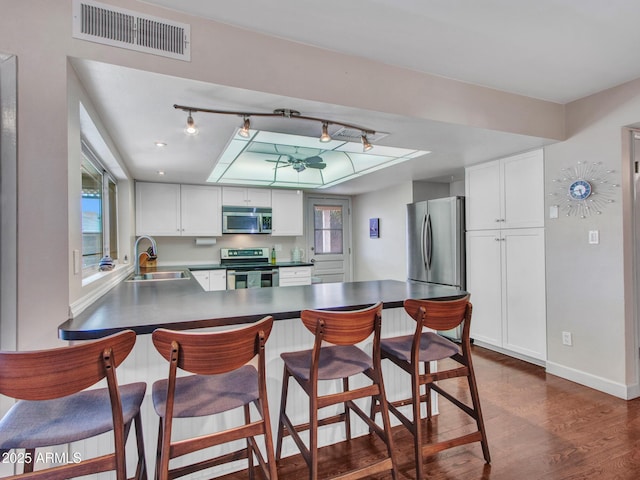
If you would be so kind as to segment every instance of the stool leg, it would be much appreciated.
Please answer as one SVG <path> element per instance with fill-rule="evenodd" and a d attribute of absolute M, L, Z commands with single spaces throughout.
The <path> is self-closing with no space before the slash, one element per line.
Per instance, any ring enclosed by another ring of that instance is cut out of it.
<path fill-rule="evenodd" d="M 282 384 L 281 397 L 279 417 L 279 421 L 277 439 L 276 452 L 275 457 L 278 462 L 281 458 L 282 446 L 284 434 L 284 424 L 283 419 L 286 414 L 286 409 L 288 390 L 288 385 L 290 376 L 286 366 L 284 368 Z"/>
<path fill-rule="evenodd" d="M 427 419 L 431 421 L 432 415 L 431 387 L 428 382 L 425 386 L 426 410 L 427 408 Z M 431 373 L 431 366 L 430 362 L 424 362 L 424 370 L 425 374 Z"/>
<path fill-rule="evenodd" d="M 157 444 L 155 464 L 154 480 L 159 480 L 160 476 L 160 463 L 162 448 L 162 434 L 163 428 L 162 423 L 162 416 L 159 419 L 159 427 L 158 431 Z"/>
<path fill-rule="evenodd" d="M 416 480 L 421 480 L 424 476 L 422 449 L 422 433 L 421 410 L 421 404 L 420 395 L 421 391 L 419 377 L 419 364 L 417 363 L 413 366 L 413 370 L 411 375 L 412 387 L 413 428 L 415 460 L 416 468 Z M 430 411 L 430 406 L 428 408 Z"/>
<path fill-rule="evenodd" d="M 274 447 L 268 405 L 266 399 L 266 390 L 264 393 L 264 403 L 260 398 L 258 401 L 260 407 L 259 410 L 262 414 L 264 425 L 264 439 L 267 457 L 269 476 L 269 480 L 277 480 L 277 474 L 276 461 L 274 453 Z"/>
<path fill-rule="evenodd" d="M 344 404 L 345 422 L 346 439 L 351 441 L 351 432 L 350 409 L 346 401 Z M 350 378 L 346 377 L 342 379 L 343 385 L 343 391 L 345 392 L 349 391 L 349 379 Z"/>
<path fill-rule="evenodd" d="M 310 480 L 317 480 L 318 476 L 318 413 L 317 390 L 317 383 L 312 390 L 311 394 L 309 396 L 309 442 L 310 464 Z"/>
<path fill-rule="evenodd" d="M 395 451 L 393 443 L 393 436 L 390 419 L 389 409 L 380 366 L 378 364 L 378 368 L 375 370 L 374 381 L 378 386 L 379 390 L 378 400 L 380 404 L 380 409 L 383 422 L 384 433 L 386 437 L 386 441 L 385 441 L 390 459 L 392 463 L 392 467 L 391 471 L 393 480 L 397 480 L 398 476 L 397 473 L 397 468 L 395 458 Z M 372 404 L 376 401 L 372 398 Z M 371 414 L 375 417 L 375 413 Z"/>
<path fill-rule="evenodd" d="M 470 357 L 468 357 L 468 368 L 469 372 L 467 376 L 468 383 L 474 410 L 474 417 L 476 421 L 478 429 L 480 432 L 482 437 L 481 444 L 484 458 L 487 464 L 491 462 L 486 433 L 481 409 L 479 396 L 475 379 L 475 376 Z"/>
<path fill-rule="evenodd" d="M 134 424 L 136 432 L 136 441 L 138 456 L 138 463 L 136 469 L 136 479 L 141 480 L 147 480 L 147 469 L 145 453 L 143 434 L 142 427 L 141 414 L 139 411 L 134 418 Z"/>
<path fill-rule="evenodd" d="M 33 472 L 34 468 L 35 460 L 35 450 L 37 449 L 26 449 L 26 458 L 30 460 L 29 461 L 25 461 L 23 468 L 23 473 L 29 473 Z"/>
<path fill-rule="evenodd" d="M 253 449 L 251 443 L 251 438 L 247 437 L 246 440 L 246 449 L 248 465 L 248 472 L 250 480 L 254 480 L 255 476 L 254 470 L 253 453 Z M 245 424 L 251 424 L 249 404 L 245 404 L 244 407 L 244 414 Z"/>

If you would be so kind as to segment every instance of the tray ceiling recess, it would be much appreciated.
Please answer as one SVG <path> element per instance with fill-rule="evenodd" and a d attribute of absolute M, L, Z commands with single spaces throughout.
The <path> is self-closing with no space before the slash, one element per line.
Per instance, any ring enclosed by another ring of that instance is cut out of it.
<path fill-rule="evenodd" d="M 243 118 L 242 125 L 234 133 L 215 165 L 207 181 L 213 183 L 238 184 L 287 188 L 314 189 L 328 188 L 366 174 L 426 155 L 429 151 L 374 145 L 370 144 L 370 139 L 379 139 L 387 135 L 367 128 L 315 117 L 305 116 L 294 110 L 278 109 L 271 113 L 233 112 L 174 105 L 188 114 L 186 134 L 198 133 L 191 113 L 198 112 L 235 115 Z M 276 117 L 319 122 L 319 137 L 312 137 L 252 129 L 250 120 L 253 116 Z M 329 125 L 337 125 L 342 128 L 330 136 L 328 132 Z"/>

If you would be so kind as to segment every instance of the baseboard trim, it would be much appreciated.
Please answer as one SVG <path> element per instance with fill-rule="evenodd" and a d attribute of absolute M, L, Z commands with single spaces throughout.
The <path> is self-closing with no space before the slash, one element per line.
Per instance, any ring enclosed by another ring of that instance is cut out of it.
<path fill-rule="evenodd" d="M 616 382 L 569 367 L 552 362 L 547 361 L 547 373 L 569 380 L 574 382 L 603 392 L 625 400 L 629 400 L 640 396 L 640 386 L 637 384 L 627 385 Z"/>
<path fill-rule="evenodd" d="M 535 358 L 493 345 L 476 339 L 474 342 L 475 345 L 512 357 L 521 360 L 543 367 L 546 367 L 546 362 L 543 360 Z"/>

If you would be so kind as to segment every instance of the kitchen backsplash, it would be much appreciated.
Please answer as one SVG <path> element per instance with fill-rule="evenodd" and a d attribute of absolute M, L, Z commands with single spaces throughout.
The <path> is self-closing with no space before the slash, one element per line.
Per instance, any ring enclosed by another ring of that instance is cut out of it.
<path fill-rule="evenodd" d="M 216 238 L 216 244 L 208 246 L 197 246 L 194 237 L 156 237 L 158 261 L 158 266 L 208 264 L 216 264 L 220 262 L 220 248 L 266 247 L 271 248 L 280 246 L 280 251 L 276 251 L 276 256 L 279 261 L 290 261 L 292 248 L 302 248 L 306 253 L 303 237 L 272 237 L 268 235 L 226 235 Z"/>

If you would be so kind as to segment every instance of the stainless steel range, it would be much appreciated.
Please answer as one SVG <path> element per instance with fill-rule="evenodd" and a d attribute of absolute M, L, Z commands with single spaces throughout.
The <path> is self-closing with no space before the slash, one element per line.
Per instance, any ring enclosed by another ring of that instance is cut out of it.
<path fill-rule="evenodd" d="M 221 248 L 220 252 L 221 258 L 220 263 L 227 267 L 227 289 L 261 288 L 278 286 L 279 282 L 279 273 L 278 268 L 269 263 L 270 257 L 270 253 L 269 248 L 246 248 L 242 249 L 228 248 Z"/>

